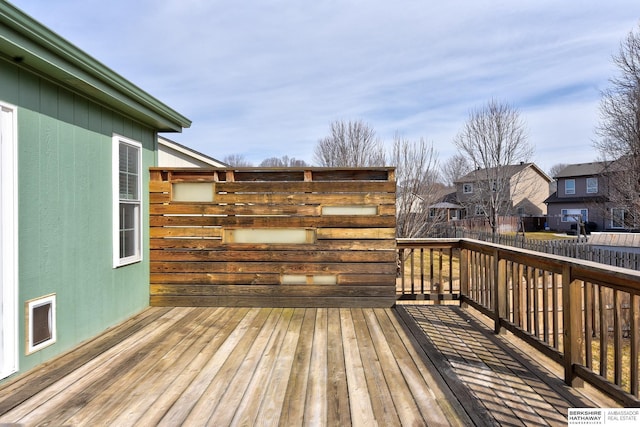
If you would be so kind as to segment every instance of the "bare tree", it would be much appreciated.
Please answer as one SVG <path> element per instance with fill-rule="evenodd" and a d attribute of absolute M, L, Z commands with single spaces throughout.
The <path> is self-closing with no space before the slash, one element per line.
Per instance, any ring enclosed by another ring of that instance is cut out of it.
<path fill-rule="evenodd" d="M 550 183 L 550 194 L 556 193 L 557 189 L 557 181 L 555 178 L 560 172 L 568 166 L 567 164 L 563 163 L 559 163 L 554 165 L 549 169 L 548 175 L 554 180 Z"/>
<path fill-rule="evenodd" d="M 635 32 L 631 31 L 621 43 L 618 54 L 612 58 L 618 71 L 617 75 L 610 79 L 610 87 L 603 91 L 600 107 L 601 118 L 597 131 L 599 138 L 593 143 L 605 161 L 612 161 L 610 166 L 606 171 L 612 220 L 614 226 L 630 229 L 640 226 L 640 25 Z"/>
<path fill-rule="evenodd" d="M 392 161 L 396 168 L 397 196 L 396 202 L 397 232 L 398 237 L 422 237 L 428 234 L 429 230 L 443 221 L 442 216 L 430 215 L 430 206 L 436 203 L 443 195 L 443 185 L 439 183 L 438 164 L 438 157 L 433 145 L 422 139 L 418 141 L 411 141 L 396 135 L 393 143 Z"/>
<path fill-rule="evenodd" d="M 441 165 L 441 172 L 443 183 L 448 186 L 453 186 L 457 180 L 471 171 L 472 167 L 466 157 L 460 154 L 456 154 L 450 158 Z"/>
<path fill-rule="evenodd" d="M 568 166 L 567 164 L 563 163 L 557 163 L 550 168 L 548 173 L 550 177 L 554 178 L 555 177 L 564 169 Z"/>
<path fill-rule="evenodd" d="M 328 167 L 353 167 L 384 166 L 386 158 L 383 142 L 376 137 L 374 129 L 360 120 L 347 122 L 339 120 L 330 124 L 330 135 L 319 140 L 314 151 L 314 160 L 317 165 Z"/>
<path fill-rule="evenodd" d="M 234 167 L 252 167 L 253 165 L 251 162 L 246 159 L 243 155 L 239 154 L 230 154 L 232 155 L 228 155 L 223 158 L 223 162 Z"/>
<path fill-rule="evenodd" d="M 281 157 L 274 157 L 268 158 L 262 161 L 260 165 L 262 167 L 304 167 L 309 165 L 303 160 L 299 160 L 295 158 L 290 158 L 285 155 Z"/>
<path fill-rule="evenodd" d="M 492 100 L 484 106 L 471 112 L 466 123 L 454 140 L 460 154 L 465 157 L 475 170 L 466 176 L 471 179 L 463 201 L 469 213 L 484 216 L 488 222 L 494 237 L 497 233 L 498 217 L 511 215 L 513 207 L 512 199 L 518 192 L 530 191 L 519 179 L 513 168 L 528 162 L 533 154 L 533 148 L 528 142 L 526 129 L 518 110 L 508 104 Z"/>

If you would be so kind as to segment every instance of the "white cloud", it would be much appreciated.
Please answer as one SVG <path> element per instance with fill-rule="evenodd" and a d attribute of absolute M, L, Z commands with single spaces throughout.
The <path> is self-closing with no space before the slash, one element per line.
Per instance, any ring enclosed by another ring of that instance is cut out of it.
<path fill-rule="evenodd" d="M 332 119 L 361 119 L 372 125 L 381 137 L 390 140 L 397 130 L 409 138 L 423 137 L 434 142 L 443 159 L 455 153 L 451 141 L 471 110 L 494 97 L 518 106 L 530 128 L 531 141 L 537 146 L 537 161 L 546 169 L 554 164 L 593 160 L 590 143 L 596 123 L 599 93 L 614 71 L 610 61 L 622 38 L 638 24 L 640 3 L 628 0 L 572 2 L 542 1 L 509 1 L 439 2 L 419 0 L 382 1 L 334 0 L 303 2 L 280 0 L 247 1 L 171 0 L 113 0 L 107 5 L 96 0 L 57 0 L 55 9 L 48 0 L 17 0 L 13 3 L 142 88 L 193 120 L 193 128 L 169 137 L 218 158 L 238 152 L 258 163 L 266 157 L 286 155 L 311 161 L 314 143 L 325 135 Z"/>

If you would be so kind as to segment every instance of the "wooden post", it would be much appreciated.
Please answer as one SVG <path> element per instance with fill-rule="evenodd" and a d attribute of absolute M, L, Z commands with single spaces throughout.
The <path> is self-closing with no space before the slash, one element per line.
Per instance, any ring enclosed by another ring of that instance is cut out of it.
<path fill-rule="evenodd" d="M 581 286 L 580 282 L 572 279 L 570 266 L 564 265 L 562 275 L 562 305 L 563 309 L 564 361 L 564 380 L 567 385 L 575 387 L 579 387 L 583 385 L 583 380 L 576 377 L 573 368 L 573 364 L 582 364 L 582 349 L 583 345 L 582 328 L 582 309 Z"/>
<path fill-rule="evenodd" d="M 462 296 L 469 296 L 469 250 L 461 248 L 460 251 L 460 260 L 459 265 L 460 273 L 459 271 L 460 283 L 460 292 L 461 296 L 460 301 L 460 306 L 464 308 L 466 307 L 466 303 L 464 305 Z"/>
<path fill-rule="evenodd" d="M 507 281 L 506 260 L 500 259 L 498 250 L 494 250 L 493 255 L 493 266 L 494 284 L 493 293 L 494 319 L 494 332 L 497 334 L 503 333 L 504 329 L 500 325 L 500 320 L 507 317 L 506 309 L 507 289 Z"/>
<path fill-rule="evenodd" d="M 630 370 L 631 374 L 630 383 L 630 393 L 639 398 L 639 364 L 638 362 L 640 346 L 640 295 L 631 295 L 630 300 L 630 356 Z"/>

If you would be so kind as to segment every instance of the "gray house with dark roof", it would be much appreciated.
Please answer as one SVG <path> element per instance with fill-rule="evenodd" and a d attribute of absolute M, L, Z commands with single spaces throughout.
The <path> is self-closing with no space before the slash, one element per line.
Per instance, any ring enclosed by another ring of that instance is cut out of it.
<path fill-rule="evenodd" d="M 569 165 L 561 171 L 554 177 L 557 182 L 557 191 L 546 199 L 548 217 L 547 224 L 550 229 L 558 231 L 569 231 L 576 228 L 576 223 L 580 219 L 586 223 L 590 223 L 591 227 L 600 230 L 616 228 L 611 221 L 611 214 L 607 215 L 608 210 L 607 187 L 606 178 L 603 174 L 610 162 L 592 162 L 586 163 Z"/>

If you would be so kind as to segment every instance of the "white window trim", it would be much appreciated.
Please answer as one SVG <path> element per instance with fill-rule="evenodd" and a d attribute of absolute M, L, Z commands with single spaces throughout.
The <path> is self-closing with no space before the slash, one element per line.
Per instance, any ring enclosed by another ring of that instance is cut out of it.
<path fill-rule="evenodd" d="M 586 179 L 586 192 L 589 194 L 594 194 L 598 193 L 598 178 L 596 177 L 591 177 Z M 590 187 L 589 182 L 595 182 L 595 186 L 591 185 Z M 595 191 L 589 191 L 591 190 L 589 189 L 593 190 Z"/>
<path fill-rule="evenodd" d="M 473 192 L 473 184 L 471 183 L 466 183 L 462 185 L 463 189 L 463 194 L 472 194 Z M 469 191 L 467 191 L 467 190 L 467 185 L 469 189 Z"/>
<path fill-rule="evenodd" d="M 565 194 L 571 194 L 571 195 L 575 194 L 576 190 L 575 183 L 575 179 L 566 179 L 565 182 Z M 574 183 L 573 184 L 571 191 L 569 191 L 567 185 L 570 182 Z"/>
<path fill-rule="evenodd" d="M 577 214 L 583 215 L 584 211 L 584 216 L 582 219 L 584 223 L 588 222 L 588 209 L 581 208 L 579 209 L 561 209 L 561 222 L 568 223 L 576 223 L 577 219 L 573 216 L 569 217 L 569 215 L 579 215 Z M 567 218 L 565 221 L 565 217 Z"/>
<path fill-rule="evenodd" d="M 143 207 L 142 166 L 142 143 L 116 134 L 114 134 L 112 140 L 112 174 L 113 198 L 112 207 L 113 211 L 112 218 L 113 223 L 112 227 L 113 231 L 113 267 L 116 268 L 142 261 L 143 257 L 143 245 L 142 226 L 144 215 Z M 124 258 L 120 258 L 120 226 L 119 215 L 120 199 L 119 176 L 119 151 L 120 143 L 124 143 L 135 147 L 139 150 L 138 163 L 138 167 L 139 175 L 138 180 L 140 201 L 137 228 L 138 226 L 137 240 L 138 253 L 132 256 Z"/>
<path fill-rule="evenodd" d="M 627 211 L 623 208 L 612 208 L 611 211 L 611 224 L 610 224 L 612 229 L 623 229 L 625 228 L 624 219 L 624 215 L 626 212 Z M 614 211 L 619 210 L 620 210 L 623 212 L 623 216 L 622 218 L 623 222 L 622 226 L 618 226 L 614 225 L 614 216 L 615 218 Z"/>
<path fill-rule="evenodd" d="M 2 330 L 0 348 L 0 380 L 18 371 L 19 365 L 18 318 L 18 193 L 17 187 L 18 179 L 17 147 L 18 135 L 17 119 L 18 111 L 17 107 L 0 101 L 0 113 L 4 117 L 0 121 L 2 128 L 0 132 L 4 142 L 0 145 L 1 173 L 2 174 L 0 192 L 1 202 L 0 222 L 2 237 L 2 245 L 0 249 L 1 275 L 2 308 L 0 307 Z"/>

